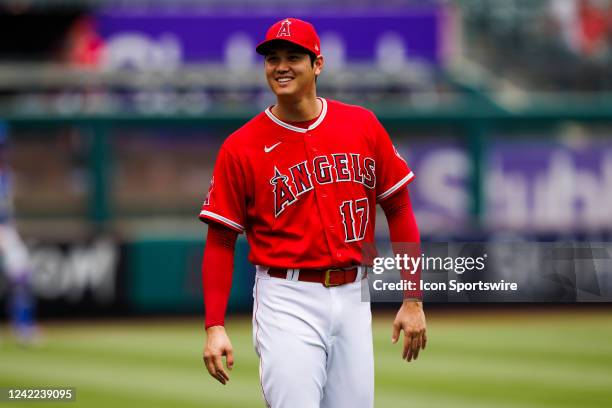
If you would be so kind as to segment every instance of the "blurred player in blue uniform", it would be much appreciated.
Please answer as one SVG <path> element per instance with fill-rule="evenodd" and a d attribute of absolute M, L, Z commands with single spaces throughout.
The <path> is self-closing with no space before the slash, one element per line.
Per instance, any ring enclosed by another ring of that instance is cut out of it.
<path fill-rule="evenodd" d="M 34 301 L 31 291 L 31 269 L 28 251 L 17 231 L 14 221 L 11 177 L 7 154 L 8 147 L 7 142 L 8 136 L 5 124 L 0 121 L 0 267 L 5 276 L 8 283 L 8 310 L 12 328 L 17 340 L 21 343 L 29 343 L 35 340 L 36 329 L 34 323 Z"/>

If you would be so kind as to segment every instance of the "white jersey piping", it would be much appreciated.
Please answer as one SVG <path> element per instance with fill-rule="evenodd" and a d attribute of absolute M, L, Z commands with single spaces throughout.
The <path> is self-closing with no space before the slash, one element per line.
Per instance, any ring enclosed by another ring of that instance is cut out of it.
<path fill-rule="evenodd" d="M 324 119 L 326 115 L 327 109 L 327 101 L 323 98 L 316 98 L 321 101 L 322 105 L 322 109 L 320 114 L 317 120 L 307 128 L 301 128 L 287 123 L 281 120 L 274 115 L 271 111 L 271 107 L 268 107 L 265 111 L 266 115 L 274 122 L 280 126 L 293 131 L 300 133 L 305 133 L 314 129 L 321 124 Z"/>
<path fill-rule="evenodd" d="M 403 178 L 397 183 L 386 191 L 381 194 L 377 196 L 377 201 L 378 201 L 382 200 L 390 195 L 408 182 L 413 178 L 414 178 L 414 173 L 411 171 L 408 175 Z"/>
<path fill-rule="evenodd" d="M 211 218 L 223 224 L 239 231 L 240 232 L 244 232 L 245 228 L 239 224 L 227 218 L 217 214 L 210 211 L 208 211 L 204 210 L 200 212 L 200 217 L 204 217 Z"/>

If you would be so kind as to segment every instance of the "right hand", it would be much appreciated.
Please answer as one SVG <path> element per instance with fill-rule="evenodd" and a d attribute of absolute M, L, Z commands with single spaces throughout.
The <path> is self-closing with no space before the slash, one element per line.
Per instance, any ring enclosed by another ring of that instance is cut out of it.
<path fill-rule="evenodd" d="M 206 331 L 207 335 L 207 339 L 203 354 L 204 363 L 210 375 L 224 385 L 229 381 L 229 376 L 223 366 L 222 356 L 226 356 L 226 365 L 228 370 L 231 370 L 234 362 L 233 357 L 233 349 L 229 338 L 227 335 L 223 326 L 211 326 Z"/>

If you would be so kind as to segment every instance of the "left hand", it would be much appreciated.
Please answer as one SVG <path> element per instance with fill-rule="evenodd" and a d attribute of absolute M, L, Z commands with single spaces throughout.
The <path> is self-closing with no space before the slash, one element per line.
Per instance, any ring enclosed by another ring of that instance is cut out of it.
<path fill-rule="evenodd" d="M 397 314 L 394 321 L 393 325 L 392 344 L 397 343 L 400 335 L 400 331 L 404 330 L 404 344 L 402 358 L 410 362 L 413 358 L 416 360 L 421 349 L 425 349 L 427 341 L 426 330 L 426 324 L 425 315 L 423 309 L 422 302 L 414 300 L 405 300 L 402 305 Z"/>
<path fill-rule="evenodd" d="M 228 370 L 232 369 L 234 363 L 233 350 L 230 340 L 223 326 L 212 326 L 206 329 L 207 339 L 203 354 L 204 363 L 210 375 L 224 385 L 229 381 L 229 374 L 223 367 L 222 357 L 226 356 L 226 366 Z"/>

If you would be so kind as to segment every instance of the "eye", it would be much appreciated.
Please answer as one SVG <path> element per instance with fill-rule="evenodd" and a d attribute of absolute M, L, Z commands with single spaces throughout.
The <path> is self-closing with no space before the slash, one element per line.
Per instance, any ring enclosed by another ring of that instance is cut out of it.
<path fill-rule="evenodd" d="M 300 57 L 297 55 L 291 55 L 288 57 L 289 61 L 294 62 L 299 61 Z"/>
<path fill-rule="evenodd" d="M 273 63 L 277 61 L 278 59 L 278 57 L 274 56 L 267 56 L 265 60 L 269 63 Z"/>

